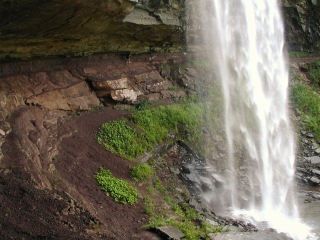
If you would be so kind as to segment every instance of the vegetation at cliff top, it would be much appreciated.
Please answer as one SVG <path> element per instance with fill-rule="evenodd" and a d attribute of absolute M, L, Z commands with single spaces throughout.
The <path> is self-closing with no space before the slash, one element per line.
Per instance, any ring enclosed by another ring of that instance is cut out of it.
<path fill-rule="evenodd" d="M 107 196 L 111 196 L 116 200 L 114 201 L 121 202 L 122 204 L 126 204 L 128 203 L 132 205 L 136 203 L 137 203 L 139 194 L 138 193 L 137 189 L 132 186 L 131 184 L 124 180 L 116 178 L 112 174 L 109 170 L 105 170 L 101 167 L 99 172 L 95 175 L 94 176 L 97 180 L 99 186 L 100 184 L 102 190 L 106 192 Z"/>

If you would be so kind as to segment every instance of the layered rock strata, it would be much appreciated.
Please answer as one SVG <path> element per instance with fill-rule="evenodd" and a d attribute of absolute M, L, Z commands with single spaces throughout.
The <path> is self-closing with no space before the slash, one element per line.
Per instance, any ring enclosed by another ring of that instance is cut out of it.
<path fill-rule="evenodd" d="M 133 55 L 131 64 L 125 63 L 125 56 L 110 56 L 106 58 L 100 57 L 92 58 L 77 62 L 78 59 L 73 59 L 74 63 L 70 60 L 69 64 L 57 64 L 57 60 L 51 61 L 44 61 L 40 64 L 32 61 L 19 65 L 5 64 L 1 65 L 0 80 L 0 119 L 6 118 L 12 112 L 22 106 L 37 106 L 44 109 L 53 110 L 82 111 L 89 110 L 102 104 L 106 105 L 119 103 L 132 104 L 138 104 L 141 99 L 153 102 L 162 99 L 179 99 L 198 92 L 195 91 L 196 73 L 194 70 L 188 68 L 184 69 L 179 67 L 179 63 L 187 61 L 187 56 L 183 54 L 178 54 L 164 55 L 159 54 L 157 55 Z M 57 65 L 50 65 L 53 61 Z M 15 70 L 19 73 L 14 74 Z"/>

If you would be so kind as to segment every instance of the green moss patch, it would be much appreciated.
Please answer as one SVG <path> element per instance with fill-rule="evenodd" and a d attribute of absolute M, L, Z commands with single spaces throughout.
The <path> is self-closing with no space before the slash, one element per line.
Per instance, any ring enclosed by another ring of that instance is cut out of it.
<path fill-rule="evenodd" d="M 149 179 L 150 176 L 154 174 L 154 170 L 149 166 L 146 164 L 141 164 L 133 167 L 131 171 L 131 177 L 137 182 Z"/>
<path fill-rule="evenodd" d="M 297 108 L 301 113 L 301 119 L 305 122 L 304 127 L 305 130 L 308 130 L 314 132 L 317 139 L 320 139 L 320 98 L 318 94 L 314 92 L 311 88 L 304 84 L 300 83 L 292 87 L 291 94 L 291 99 L 295 108 Z"/>
<path fill-rule="evenodd" d="M 199 128 L 203 125 L 206 120 L 205 114 L 208 109 L 204 103 L 189 103 L 187 104 L 179 104 L 167 106 L 163 106 L 156 108 L 135 113 L 130 116 L 129 120 L 142 131 L 137 131 L 126 124 L 126 120 L 123 119 L 110 122 L 103 124 L 98 133 L 98 142 L 103 145 L 107 150 L 115 153 L 129 160 L 134 160 L 137 156 L 141 155 L 146 151 L 153 151 L 153 144 L 160 143 L 169 139 L 168 133 L 171 131 L 175 131 L 178 137 L 185 139 L 188 141 L 199 142 L 202 132 Z"/>
<path fill-rule="evenodd" d="M 101 167 L 99 172 L 95 175 L 93 176 L 97 179 L 98 185 L 102 186 L 101 187 L 101 190 L 105 191 L 108 196 L 112 196 L 115 200 L 115 201 L 119 202 L 123 204 L 127 204 L 128 203 L 132 205 L 138 202 L 138 193 L 137 189 L 132 186 L 131 184 L 124 180 L 116 178 L 112 174 L 109 170 L 105 170 Z"/>

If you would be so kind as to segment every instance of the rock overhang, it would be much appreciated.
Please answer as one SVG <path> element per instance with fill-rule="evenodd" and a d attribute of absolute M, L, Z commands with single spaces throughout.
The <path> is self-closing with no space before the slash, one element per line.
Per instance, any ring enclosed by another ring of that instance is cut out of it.
<path fill-rule="evenodd" d="M 0 2 L 0 61 L 25 60 L 37 58 L 68 57 L 83 57 L 96 54 L 109 53 L 120 53 L 131 52 L 137 54 L 151 52 L 181 52 L 185 44 L 185 28 L 184 24 L 185 0 L 85 0 L 69 1 L 61 0 L 12 0 Z"/>

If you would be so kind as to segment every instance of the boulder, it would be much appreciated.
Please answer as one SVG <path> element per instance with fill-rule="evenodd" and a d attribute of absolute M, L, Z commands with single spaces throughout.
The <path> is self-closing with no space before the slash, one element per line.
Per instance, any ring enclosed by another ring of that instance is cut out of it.
<path fill-rule="evenodd" d="M 95 93 L 90 91 L 89 85 L 85 82 L 80 82 L 78 83 L 67 87 L 49 91 L 39 94 L 28 97 L 25 102 L 29 105 L 34 105 L 38 106 L 52 110 L 56 109 L 63 110 L 89 110 L 93 107 L 96 107 L 100 105 L 100 102 Z"/>
<path fill-rule="evenodd" d="M 163 90 L 166 90 L 173 86 L 172 83 L 166 80 L 164 81 L 163 81 L 147 85 L 146 88 L 148 90 L 151 92 L 159 92 Z"/>
<path fill-rule="evenodd" d="M 6 134 L 1 128 L 0 130 L 0 134 L 1 136 L 5 136 Z"/>
<path fill-rule="evenodd" d="M 121 89 L 119 90 L 115 90 L 111 91 L 111 96 L 113 100 L 118 101 L 122 101 L 131 104 L 136 104 L 140 101 L 138 101 L 138 96 L 142 95 L 143 94 L 139 91 L 136 91 L 132 89 Z"/>
<path fill-rule="evenodd" d="M 319 164 L 320 162 L 320 157 L 318 156 L 314 156 L 312 157 L 307 157 L 304 159 L 308 161 L 312 164 Z"/>
<path fill-rule="evenodd" d="M 178 229 L 174 227 L 170 226 L 164 226 L 162 227 L 158 227 L 157 230 L 158 230 L 162 233 L 168 237 L 168 239 L 180 240 L 181 239 L 185 237 L 185 234 L 183 233 Z"/>
<path fill-rule="evenodd" d="M 318 185 L 320 182 L 320 180 L 316 177 L 311 177 L 309 180 L 311 183 L 312 184 Z"/>
<path fill-rule="evenodd" d="M 195 69 L 187 68 L 185 69 L 179 69 L 178 74 L 175 75 L 175 79 L 179 84 L 180 86 L 193 90 L 195 89 L 195 86 L 197 77 L 197 73 Z"/>
<path fill-rule="evenodd" d="M 121 89 L 125 89 L 129 87 L 128 84 L 128 79 L 126 78 L 122 78 L 118 79 L 103 81 L 92 81 L 93 88 L 96 90 L 108 90 L 106 91 Z"/>
<path fill-rule="evenodd" d="M 184 91 L 174 91 L 165 90 L 161 91 L 161 98 L 166 99 L 175 99 L 186 98 L 187 96 L 186 92 Z"/>

